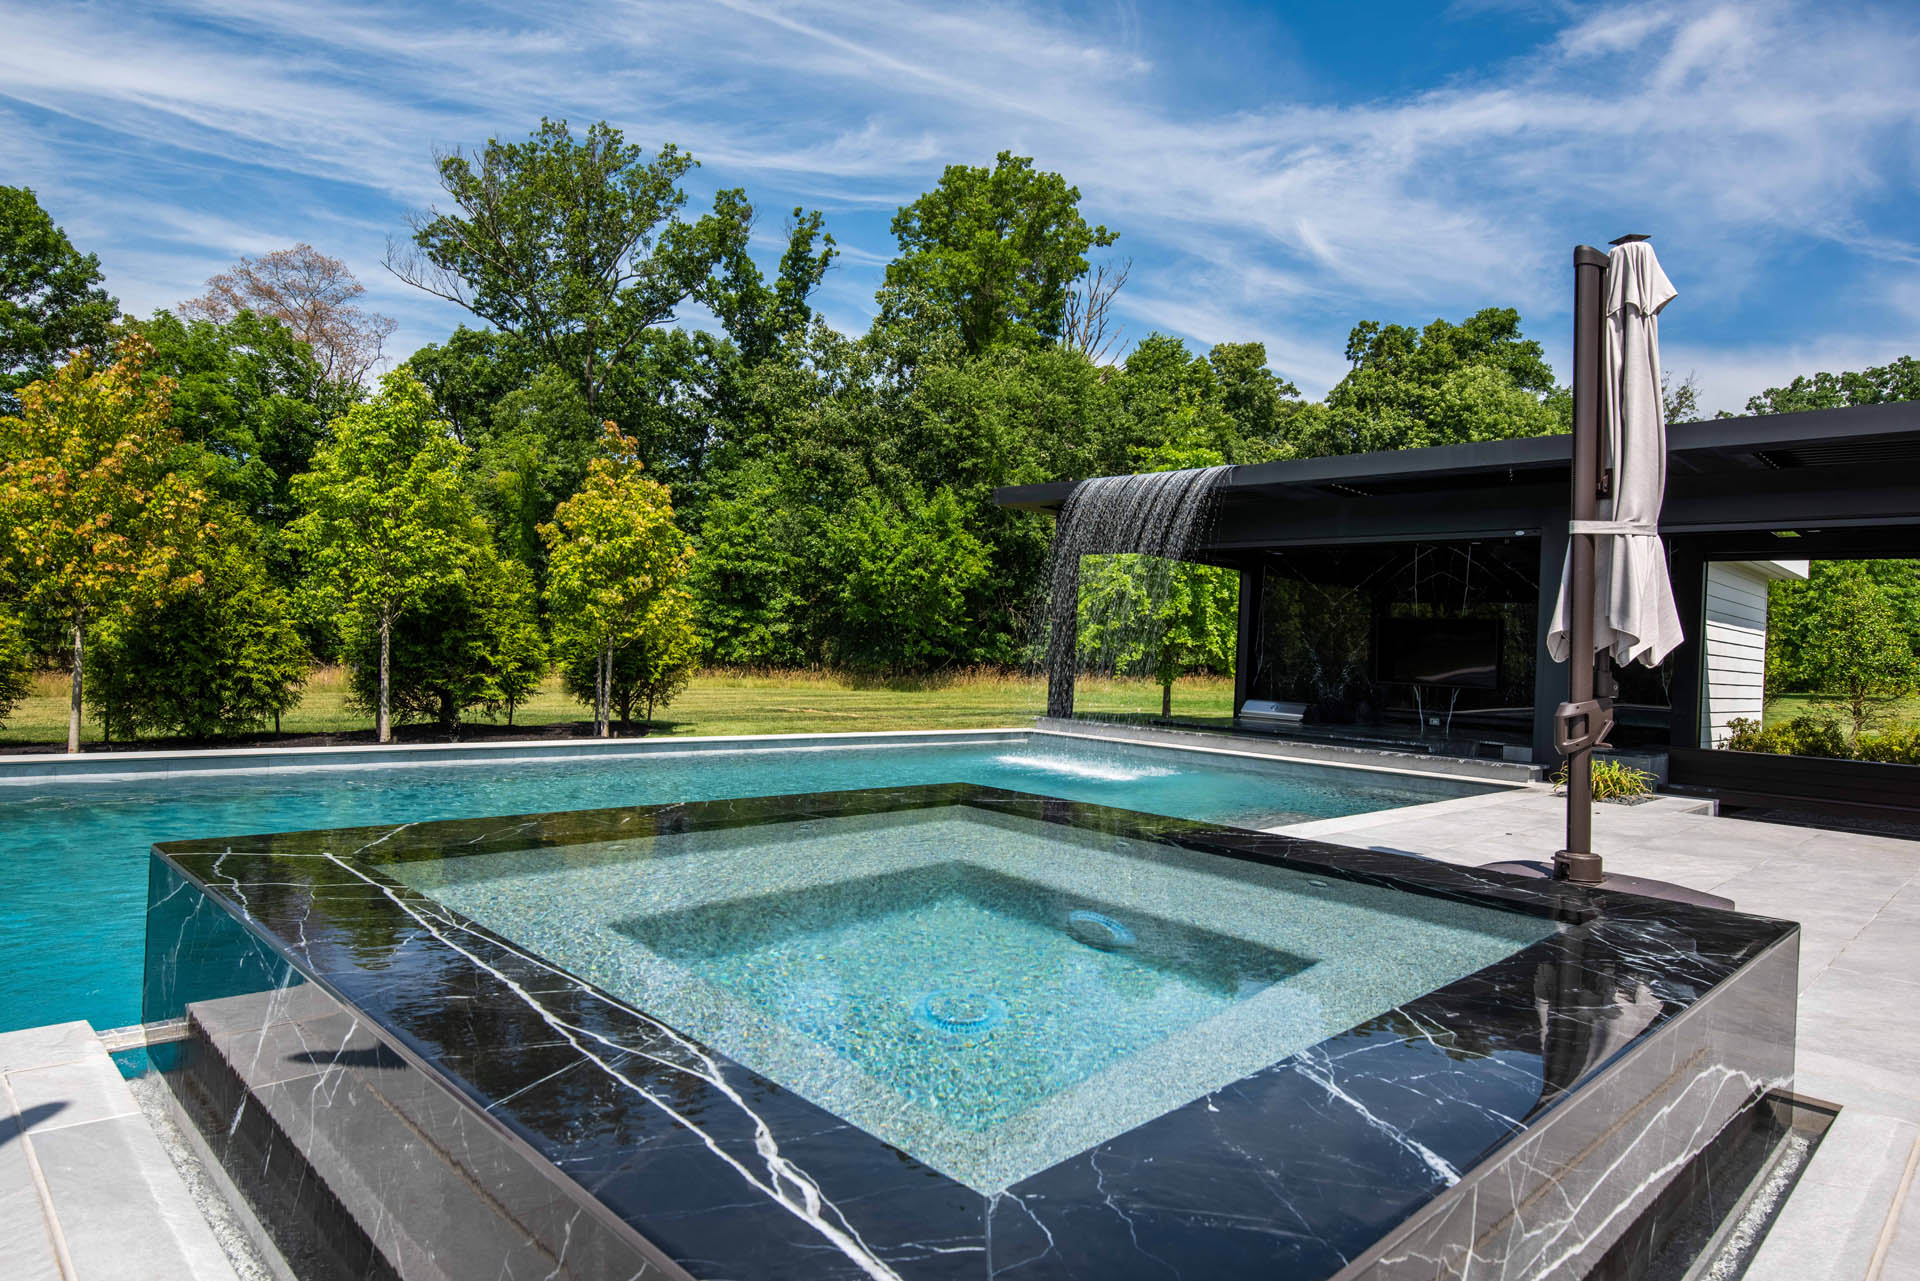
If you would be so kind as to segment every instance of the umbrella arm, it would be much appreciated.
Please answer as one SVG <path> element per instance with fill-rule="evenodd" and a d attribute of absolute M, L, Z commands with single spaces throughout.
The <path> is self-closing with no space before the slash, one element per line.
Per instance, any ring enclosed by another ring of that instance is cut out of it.
<path fill-rule="evenodd" d="M 1605 740 L 1614 725 L 1613 700 L 1609 697 L 1598 697 L 1578 702 L 1562 702 L 1556 710 L 1556 747 L 1562 757 L 1610 746 Z"/>

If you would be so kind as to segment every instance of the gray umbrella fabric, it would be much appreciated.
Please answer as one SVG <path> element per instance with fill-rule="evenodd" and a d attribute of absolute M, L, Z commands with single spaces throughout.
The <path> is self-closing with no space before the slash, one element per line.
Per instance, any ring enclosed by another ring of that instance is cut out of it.
<path fill-rule="evenodd" d="M 1639 240 L 1612 248 L 1605 274 L 1605 323 L 1602 330 L 1601 426 L 1603 462 L 1612 472 L 1611 496 L 1601 500 L 1596 521 L 1574 523 L 1573 532 L 1605 535 L 1596 539 L 1594 650 L 1611 653 L 1616 663 L 1657 666 L 1684 638 L 1657 527 L 1666 483 L 1667 452 L 1658 339 L 1658 314 L 1677 294 L 1649 244 Z M 1557 663 L 1569 657 L 1569 576 L 1563 567 L 1562 586 L 1548 637 L 1549 652 Z"/>

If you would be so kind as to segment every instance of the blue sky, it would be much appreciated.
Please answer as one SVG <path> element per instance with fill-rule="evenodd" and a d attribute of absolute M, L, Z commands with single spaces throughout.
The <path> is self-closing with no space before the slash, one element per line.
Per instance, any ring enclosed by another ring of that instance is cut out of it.
<path fill-rule="evenodd" d="M 387 241 L 434 199 L 433 152 L 526 134 L 542 114 L 613 122 L 647 147 L 674 140 L 704 162 L 690 187 L 697 203 L 719 186 L 744 186 L 762 212 L 762 248 L 775 256 L 786 209 L 821 208 L 845 252 L 817 303 L 840 328 L 863 328 L 886 257 L 892 211 L 935 183 L 946 163 L 985 163 L 1008 147 L 1079 184 L 1087 217 L 1122 233 L 1115 251 L 1135 262 L 1120 308 L 1129 341 L 1159 329 L 1192 341 L 1264 340 L 1275 368 L 1316 395 L 1342 374 L 1346 329 L 1363 317 L 1414 324 L 1512 304 L 1564 372 L 1572 244 L 1649 231 L 1681 295 L 1662 318 L 1668 371 L 1697 377 L 1708 408 L 1738 408 L 1750 393 L 1812 368 L 1856 367 L 1920 349 L 1920 18 L 1913 7 L 1785 3 L 1595 5 L 1458 0 L 1451 4 L 917 4 L 891 0 L 584 0 L 562 5 L 341 0 L 156 0 L 143 4 L 0 2 L 0 182 L 31 185 L 80 247 L 96 252 L 122 305 L 140 314 L 191 296 L 236 257 L 305 241 L 347 260 L 400 327 L 390 348 L 398 356 L 449 331 L 461 313 L 397 283 L 380 266 Z"/>

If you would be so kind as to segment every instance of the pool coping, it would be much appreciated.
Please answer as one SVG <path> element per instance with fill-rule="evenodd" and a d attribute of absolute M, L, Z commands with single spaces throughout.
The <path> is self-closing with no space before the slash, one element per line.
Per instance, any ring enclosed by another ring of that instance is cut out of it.
<path fill-rule="evenodd" d="M 370 862 L 506 843 L 521 849 L 709 825 L 744 825 L 960 796 L 1072 827 L 1148 837 L 1231 857 L 1554 916 L 1570 931 L 1169 1113 L 989 1198 L 957 1198 L 946 1181 L 796 1097 L 782 1095 L 722 1055 L 727 1095 L 805 1171 L 832 1170 L 823 1213 L 858 1231 L 826 1251 L 773 1196 L 743 1207 L 732 1183 L 724 1205 L 687 1203 L 715 1184 L 699 1147 L 652 1152 L 651 1166 L 589 1180 L 603 1191 L 613 1177 L 640 1229 L 673 1226 L 669 1252 L 725 1273 L 790 1275 L 955 1276 L 1026 1262 L 1034 1275 L 1119 1274 L 1149 1258 L 1201 1249 L 1217 1276 L 1272 1275 L 1282 1250 L 1304 1251 L 1301 1275 L 1388 1276 L 1413 1259 L 1476 1260 L 1520 1273 L 1547 1248 L 1584 1260 L 1609 1246 L 1626 1216 L 1759 1091 L 1791 1081 L 1796 925 L 1406 858 L 962 784 L 197 842 L 155 847 L 155 868 L 183 878 L 270 952 L 359 1009 L 373 992 L 324 940 L 323 906 L 338 900 L 354 922 L 387 912 L 382 899 L 321 868 L 349 866 L 327 849 Z M 553 979 L 491 997 L 524 1020 L 556 1000 L 646 1037 L 646 1017 L 570 978 L 606 1008 L 532 996 Z M 1541 1049 L 1539 1101 L 1520 1118 L 1501 1115 L 1529 1040 L 1562 1026 L 1581 1049 Z M 624 1109 L 616 1151 L 649 1142 L 645 1111 L 607 1081 L 596 1106 Z M 451 912 L 468 947 L 485 940 L 483 967 L 543 964 Z M 1319 1197 L 1348 1216 L 1322 1241 L 1279 1219 Z M 150 928 L 149 983 L 179 961 L 181 931 L 156 918 Z M 1615 968 L 1640 984 L 1621 1035 L 1619 994 L 1594 1002 L 1586 988 L 1615 993 Z M 470 1048 L 437 1060 L 455 1081 L 483 1064 Z M 1573 986 L 1541 1021 L 1539 974 Z M 1562 1222 L 1542 1223 L 1535 1214 L 1586 1184 Z M 1505 1182 L 1471 1177 L 1493 1160 L 1515 1174 Z M 703 1125 L 726 1127 L 730 1106 L 719 1100 Z M 401 1043 L 434 1059 L 417 1026 Z M 157 879 L 155 907 L 179 899 Z M 900 1273 L 864 1266 L 913 1259 Z"/>
<path fill-rule="evenodd" d="M 207 749 L 97 753 L 0 755 L 0 786 L 65 782 L 105 782 L 239 773 L 521 762 L 562 759 L 615 759 L 720 750 L 750 750 L 762 743 L 770 750 L 791 750 L 815 745 L 826 748 L 949 743 L 960 745 L 1025 739 L 1034 732 L 1030 727 L 1012 726 L 957 730 L 830 731 L 759 735 L 694 735 L 676 738 L 528 740 L 497 742 Z"/>
<path fill-rule="evenodd" d="M 1541 772 L 1537 766 L 1311 744 L 1235 742 L 1231 747 L 1203 733 L 1140 727 L 1097 727 L 1041 718 L 1037 723 L 967 729 L 826 731 L 755 735 L 714 735 L 629 739 L 543 739 L 496 742 L 195 749 L 61 754 L 0 754 L 0 787 L 75 782 L 112 782 L 235 774 L 566 760 L 624 759 L 714 751 L 773 750 L 1031 741 L 1040 737 L 1102 742 L 1142 748 L 1413 777 L 1457 779 L 1507 789 L 1537 781 Z"/>

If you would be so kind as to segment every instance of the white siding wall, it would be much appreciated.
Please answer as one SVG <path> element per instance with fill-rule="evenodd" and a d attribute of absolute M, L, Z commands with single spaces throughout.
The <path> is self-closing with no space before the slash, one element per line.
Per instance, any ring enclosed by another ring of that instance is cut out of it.
<path fill-rule="evenodd" d="M 1761 720 L 1764 702 L 1764 671 L 1769 579 L 1775 577 L 1752 564 L 1736 562 L 1709 562 L 1706 584 L 1706 674 L 1701 727 L 1701 743 L 1717 747 L 1728 737 L 1727 722 L 1738 717 Z"/>

